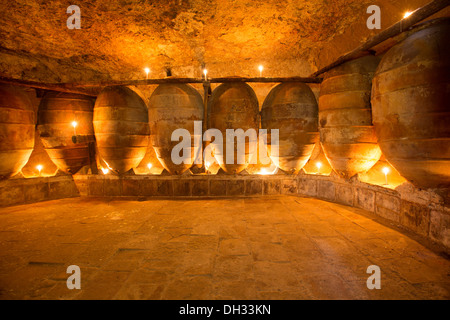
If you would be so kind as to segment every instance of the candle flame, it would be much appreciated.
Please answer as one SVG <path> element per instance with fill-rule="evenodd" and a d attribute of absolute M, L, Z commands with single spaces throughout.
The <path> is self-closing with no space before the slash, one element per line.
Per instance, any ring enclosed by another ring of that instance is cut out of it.
<path fill-rule="evenodd" d="M 40 171 L 44 168 L 43 167 L 42 165 L 37 165 L 36 167 L 39 172 L 42 172 Z"/>
<path fill-rule="evenodd" d="M 408 11 L 408 12 L 405 13 L 403 17 L 405 19 L 409 17 L 413 12 Z"/>
<path fill-rule="evenodd" d="M 104 175 L 105 173 L 105 175 L 109 173 L 109 169 L 105 168 L 101 168 L 101 169 L 103 173 Z"/>
<path fill-rule="evenodd" d="M 321 162 L 317 162 L 316 165 L 319 170 L 320 170 L 321 166 L 322 168 L 322 163 Z"/>
<path fill-rule="evenodd" d="M 382 170 L 385 175 L 387 175 L 390 171 L 389 167 L 384 167 Z"/>
<path fill-rule="evenodd" d="M 144 68 L 144 72 L 145 71 L 147 75 L 149 74 L 150 70 L 149 68 Z"/>
<path fill-rule="evenodd" d="M 152 164 L 150 163 L 147 164 L 148 169 L 151 169 L 152 168 Z"/>
<path fill-rule="evenodd" d="M 75 129 L 76 128 L 78 124 L 75 120 L 74 122 L 73 120 L 72 125 Z"/>
<path fill-rule="evenodd" d="M 264 68 L 263 67 L 262 65 L 259 65 L 259 68 L 258 68 L 260 72 L 262 72 Z"/>
<path fill-rule="evenodd" d="M 273 175 L 277 172 L 278 168 L 278 167 L 275 166 L 275 168 L 272 172 L 270 171 L 266 168 L 262 168 L 258 173 L 260 175 Z"/>

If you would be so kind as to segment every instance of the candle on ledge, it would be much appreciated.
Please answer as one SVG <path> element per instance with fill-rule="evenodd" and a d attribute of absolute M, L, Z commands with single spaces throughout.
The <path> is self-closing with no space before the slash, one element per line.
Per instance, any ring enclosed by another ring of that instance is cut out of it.
<path fill-rule="evenodd" d="M 403 17 L 405 19 L 409 17 L 409 16 L 413 13 L 409 11 L 405 13 Z"/>
<path fill-rule="evenodd" d="M 390 171 L 391 170 L 387 167 L 384 167 L 382 170 L 385 175 L 385 185 L 388 185 L 388 180 L 387 176 Z"/>
<path fill-rule="evenodd" d="M 43 166 L 39 164 L 40 165 L 36 165 L 38 166 L 36 167 L 39 173 L 39 176 L 41 176 L 41 172 L 43 168 Z"/>
<path fill-rule="evenodd" d="M 144 70 L 146 74 L 146 78 L 148 81 L 148 78 L 150 70 L 149 68 L 144 68 Z"/>
<path fill-rule="evenodd" d="M 204 76 L 204 80 L 207 81 L 207 71 L 208 73 L 207 69 L 204 69 L 203 72 Z"/>
<path fill-rule="evenodd" d="M 316 165 L 318 169 L 318 173 L 320 173 L 320 170 L 322 166 L 322 163 L 321 162 L 317 162 Z"/>
<path fill-rule="evenodd" d="M 74 129 L 74 136 L 76 136 L 76 128 L 78 124 L 75 120 L 74 122 L 73 120 L 72 125 Z"/>
<path fill-rule="evenodd" d="M 260 76 L 261 77 L 262 77 L 262 73 L 263 69 L 264 69 L 262 65 L 259 65 L 258 70 L 259 68 Z"/>

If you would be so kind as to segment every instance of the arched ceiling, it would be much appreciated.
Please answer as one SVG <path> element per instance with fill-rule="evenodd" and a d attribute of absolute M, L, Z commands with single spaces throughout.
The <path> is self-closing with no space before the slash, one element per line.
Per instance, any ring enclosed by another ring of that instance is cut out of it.
<path fill-rule="evenodd" d="M 366 23 L 368 6 L 374 4 L 379 5 L 382 11 L 382 30 L 401 19 L 404 12 L 423 6 L 431 0 L 282 0 L 126 0 L 112 1 L 14 0 L 0 0 L 0 75 L 21 79 L 50 82 L 66 82 L 114 79 L 118 80 L 137 79 L 145 77 L 143 67 L 152 69 L 150 77 L 160 78 L 165 76 L 165 68 L 170 67 L 173 75 L 183 77 L 200 77 L 202 64 L 207 66 L 211 77 L 238 75 L 243 76 L 258 76 L 258 64 L 264 64 L 264 76 L 306 76 L 360 44 L 379 31 L 367 30 Z M 81 30 L 69 30 L 66 26 L 67 15 L 66 10 L 71 3 L 81 7 Z M 436 16 L 448 15 L 448 8 Z"/>

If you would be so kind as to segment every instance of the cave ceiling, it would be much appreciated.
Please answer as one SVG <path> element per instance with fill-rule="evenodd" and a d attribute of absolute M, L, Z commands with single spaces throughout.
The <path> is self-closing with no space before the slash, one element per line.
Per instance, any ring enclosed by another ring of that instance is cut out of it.
<path fill-rule="evenodd" d="M 211 77 L 232 76 L 258 76 L 258 65 L 264 65 L 264 76 L 306 76 L 362 43 L 379 31 L 367 30 L 367 6 L 375 4 L 381 7 L 383 29 L 400 20 L 404 11 L 417 9 L 430 1 L 424 1 L 310 0 L 303 1 L 285 0 L 166 0 L 162 1 L 134 0 L 108 1 L 57 1 L 0 0 L 0 75 L 20 79 L 51 82 L 63 82 L 140 79 L 144 76 L 143 68 L 150 67 L 152 79 L 164 77 L 168 68 L 172 71 L 172 75 L 182 77 L 200 77 L 202 67 L 206 66 Z M 78 5 L 81 10 L 81 29 L 68 30 L 66 23 L 69 16 L 66 12 L 68 5 Z"/>

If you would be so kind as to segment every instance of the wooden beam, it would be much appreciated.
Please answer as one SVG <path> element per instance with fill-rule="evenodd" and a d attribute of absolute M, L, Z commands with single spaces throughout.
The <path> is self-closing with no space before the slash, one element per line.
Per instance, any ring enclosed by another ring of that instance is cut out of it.
<path fill-rule="evenodd" d="M 113 81 L 106 81 L 79 83 L 41 83 L 33 81 L 15 79 L 3 77 L 0 77 L 0 83 L 12 84 L 14 85 L 39 89 L 62 92 L 80 94 L 90 96 L 97 96 L 103 87 L 112 86 L 137 86 L 157 84 L 168 84 L 191 83 L 205 83 L 205 80 L 196 78 L 175 78 L 153 79 L 135 80 Z M 226 77 L 222 78 L 207 79 L 209 83 L 245 82 L 264 83 L 292 82 L 313 83 L 321 83 L 322 79 L 318 78 L 287 77 L 269 78 L 266 77 L 262 78 L 227 77 Z"/>
<path fill-rule="evenodd" d="M 90 87 L 96 87 L 119 86 L 137 86 L 144 85 L 165 84 L 170 83 L 174 84 L 189 83 L 203 83 L 205 80 L 194 78 L 181 78 L 169 77 L 171 78 L 153 79 L 131 80 L 120 80 L 122 81 L 115 80 L 111 80 L 92 82 L 84 82 L 65 84 L 75 87 L 79 88 Z"/>
<path fill-rule="evenodd" d="M 117 86 L 128 86 L 132 85 L 137 86 L 143 85 L 164 84 L 196 83 L 204 83 L 205 79 L 193 78 L 166 78 L 162 79 L 151 79 L 135 80 L 113 81 L 105 81 L 82 83 L 78 83 L 64 84 L 67 86 L 69 85 L 73 88 L 96 87 Z M 220 78 L 214 78 L 208 79 L 208 83 L 218 83 L 241 82 L 267 83 L 290 82 L 317 83 L 321 83 L 322 79 L 320 78 L 286 77 L 277 77 L 273 78 L 265 77 L 254 78 L 244 77 L 224 77 Z"/>
<path fill-rule="evenodd" d="M 47 83 L 43 83 L 32 81 L 0 77 L 0 83 L 9 84 L 19 86 L 45 90 L 70 93 L 85 95 L 90 96 L 97 96 L 100 91 L 100 88 L 89 88 L 85 87 L 83 88 L 75 87 L 71 85 L 67 84 Z"/>
<path fill-rule="evenodd" d="M 420 23 L 415 25 L 411 27 L 406 31 L 383 42 L 373 47 L 372 47 L 371 51 L 378 55 L 383 53 L 387 51 L 394 46 L 399 43 L 406 39 L 406 38 L 419 31 L 430 27 L 437 24 L 441 23 L 443 19 L 448 19 L 446 18 L 437 18 Z"/>
<path fill-rule="evenodd" d="M 366 55 L 371 54 L 370 49 L 389 39 L 394 37 L 408 30 L 414 25 L 440 11 L 450 5 L 450 0 L 435 0 L 416 10 L 408 17 L 400 21 L 366 41 L 365 43 L 350 52 L 339 57 L 336 61 L 312 74 L 311 77 L 317 77 L 322 74 L 346 62 L 360 57 Z"/>
<path fill-rule="evenodd" d="M 274 77 L 272 78 L 266 77 L 250 78 L 240 77 L 231 77 L 227 78 L 213 78 L 208 81 L 214 83 L 240 82 L 244 82 L 265 83 L 292 82 L 313 83 L 321 83 L 323 79 L 316 77 Z"/>

